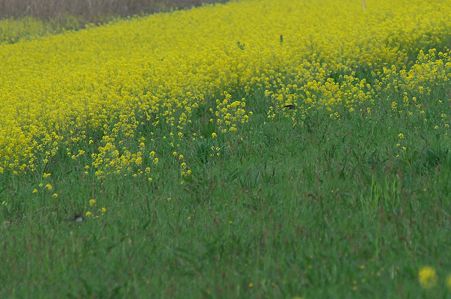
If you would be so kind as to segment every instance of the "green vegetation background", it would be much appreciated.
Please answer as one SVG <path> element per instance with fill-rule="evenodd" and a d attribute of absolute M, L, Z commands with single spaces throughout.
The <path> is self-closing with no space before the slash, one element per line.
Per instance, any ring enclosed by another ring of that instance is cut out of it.
<path fill-rule="evenodd" d="M 184 9 L 212 3 L 222 3 L 228 0 L 0 0 L 0 45 L 14 43 L 20 40 L 27 40 L 52 34 L 61 33 L 67 31 L 79 30 L 97 25 L 106 23 L 132 16 L 140 16 L 160 12 L 165 12 L 180 9 Z"/>

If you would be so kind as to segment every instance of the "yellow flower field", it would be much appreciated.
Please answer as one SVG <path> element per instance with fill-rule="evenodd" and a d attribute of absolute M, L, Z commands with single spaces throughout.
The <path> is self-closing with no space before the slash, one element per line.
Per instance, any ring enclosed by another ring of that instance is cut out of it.
<path fill-rule="evenodd" d="M 420 55 L 417 66 L 406 72 L 401 71 L 409 55 L 416 55 L 420 50 L 442 46 L 449 41 L 451 30 L 451 7 L 448 1 L 390 0 L 369 0 L 364 7 L 360 1 L 340 1 L 242 0 L 226 4 L 164 14 L 124 21 L 101 27 L 0 46 L 0 171 L 34 171 L 62 149 L 74 159 L 91 152 L 92 166 L 100 177 L 104 172 L 129 170 L 132 165 L 139 168 L 143 157 L 155 159 L 148 153 L 153 149 L 139 133 L 142 126 L 148 124 L 155 128 L 164 124 L 171 128 L 169 138 L 183 138 L 184 128 L 189 124 L 192 112 L 207 101 L 218 102 L 215 122 L 221 130 L 213 134 L 233 133 L 253 115 L 246 106 L 246 98 L 232 98 L 233 92 L 239 89 L 248 93 L 260 89 L 275 102 L 268 116 L 273 117 L 285 106 L 294 105 L 299 113 L 307 113 L 310 108 L 325 107 L 334 116 L 341 117 L 334 107 L 340 104 L 351 112 L 359 109 L 359 103 L 373 100 L 381 86 L 395 86 L 423 93 L 421 81 L 446 82 L 450 76 L 449 51 L 438 53 L 432 51 Z M 376 84 L 360 80 L 357 71 L 379 72 L 379 77 L 386 78 Z M 140 140 L 138 148 L 132 151 L 123 141 L 129 139 Z M 333 81 L 336 73 L 347 74 L 343 82 Z M 93 147 L 89 152 L 85 145 Z"/>

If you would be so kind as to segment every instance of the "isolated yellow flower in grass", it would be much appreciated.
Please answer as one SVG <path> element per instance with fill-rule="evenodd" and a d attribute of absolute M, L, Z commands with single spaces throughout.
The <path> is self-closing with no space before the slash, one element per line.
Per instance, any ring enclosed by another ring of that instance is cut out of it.
<path fill-rule="evenodd" d="M 89 201 L 89 205 L 92 207 L 96 205 L 96 200 L 94 199 L 90 199 Z"/>
<path fill-rule="evenodd" d="M 93 216 L 92 212 L 88 211 L 85 213 L 86 218 L 87 216 L 88 218 Z"/>
<path fill-rule="evenodd" d="M 428 289 L 434 287 L 437 283 L 437 275 L 435 269 L 429 266 L 425 266 L 420 269 L 418 274 L 418 278 L 421 286 L 424 288 Z"/>
<path fill-rule="evenodd" d="M 451 274 L 448 274 L 446 281 L 446 285 L 449 290 L 451 291 Z"/>
<path fill-rule="evenodd" d="M 45 188 L 50 191 L 53 189 L 53 186 L 49 183 L 45 185 Z"/>
<path fill-rule="evenodd" d="M 107 212 L 107 208 L 103 207 L 102 207 L 100 211 L 101 211 L 102 214 L 105 214 Z"/>

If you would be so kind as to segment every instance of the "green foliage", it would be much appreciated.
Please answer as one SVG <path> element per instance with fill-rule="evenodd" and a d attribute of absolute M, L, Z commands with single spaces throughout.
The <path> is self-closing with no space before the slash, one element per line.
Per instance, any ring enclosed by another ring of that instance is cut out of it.
<path fill-rule="evenodd" d="M 90 1 L 80 0 L 60 0 L 56 1 L 42 0 L 16 0 L 12 1 L 4 0 L 0 0 L 0 44 L 10 44 L 15 43 L 20 40 L 26 40 L 45 36 L 53 34 L 58 34 L 67 31 L 77 30 L 101 24 L 112 22 L 121 17 L 129 17 L 139 15 L 144 15 L 158 12 L 189 8 L 201 5 L 207 3 L 223 3 L 227 0 L 129 0 L 125 2 L 122 0 L 111 0 L 107 1 L 99 0 Z"/>
<path fill-rule="evenodd" d="M 20 20 L 10 19 L 6 19 L 0 20 L 0 44 L 13 43 L 17 42 L 20 39 L 25 39 L 32 38 L 37 36 L 41 36 L 53 31 L 45 22 L 32 18 L 24 18 Z"/>

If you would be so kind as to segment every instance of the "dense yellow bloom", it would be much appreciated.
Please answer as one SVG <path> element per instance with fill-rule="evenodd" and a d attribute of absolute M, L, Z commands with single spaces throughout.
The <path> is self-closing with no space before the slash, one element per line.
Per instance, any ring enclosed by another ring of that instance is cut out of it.
<path fill-rule="evenodd" d="M 425 266 L 420 269 L 418 274 L 418 278 L 420 283 L 423 288 L 430 288 L 434 287 L 437 283 L 437 275 L 435 269 L 429 266 Z"/>
<path fill-rule="evenodd" d="M 252 117 L 246 98 L 232 96 L 237 89 L 248 93 L 260 89 L 273 103 L 267 115 L 270 119 L 281 113 L 291 116 L 303 115 L 312 109 L 326 109 L 332 118 L 339 119 L 343 114 L 334 107 L 344 106 L 349 113 L 358 113 L 360 104 L 373 101 L 377 92 L 384 88 L 412 91 L 420 95 L 431 93 L 426 82 L 448 82 L 450 65 L 449 52 L 441 53 L 431 48 L 446 45 L 450 30 L 449 17 L 451 10 L 446 1 L 390 0 L 367 0 L 364 10 L 359 1 L 323 0 L 302 1 L 284 0 L 241 0 L 226 4 L 121 21 L 111 25 L 0 46 L 0 171 L 35 171 L 39 165 L 47 164 L 61 150 L 76 162 L 79 157 L 88 156 L 90 169 L 100 178 L 108 174 L 133 174 L 138 176 L 145 172 L 150 143 L 143 139 L 140 132 L 143 126 L 156 127 L 163 125 L 172 131 L 164 138 L 175 150 L 177 142 L 188 137 L 184 129 L 191 124 L 193 113 L 207 102 L 215 104 L 210 120 L 221 134 L 237 133 Z M 356 74 L 358 68 L 372 69 L 381 81 L 371 84 Z M 416 64 L 409 69 L 404 66 L 412 51 L 419 54 Z M 150 161 L 157 165 L 159 159 L 151 154 Z M 400 102 L 391 107 L 397 111 L 402 108 Z M 339 73 L 343 74 L 338 81 L 332 76 Z M 405 105 L 415 102 L 407 96 Z M 135 146 L 128 146 L 126 141 L 134 141 Z"/>

